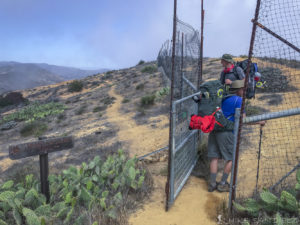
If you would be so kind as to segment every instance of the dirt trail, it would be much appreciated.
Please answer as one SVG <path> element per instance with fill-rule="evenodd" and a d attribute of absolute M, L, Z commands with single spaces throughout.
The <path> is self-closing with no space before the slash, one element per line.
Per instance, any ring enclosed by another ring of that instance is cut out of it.
<path fill-rule="evenodd" d="M 158 174 L 152 174 L 154 181 L 154 190 L 148 202 L 128 219 L 131 225 L 176 225 L 193 225 L 206 224 L 204 225 L 216 224 L 216 209 L 220 204 L 223 199 L 227 198 L 227 194 L 215 193 L 207 193 L 207 186 L 205 181 L 194 177 L 190 178 L 172 207 L 168 212 L 165 212 L 165 194 L 164 189 L 166 181 L 166 177 Z M 161 129 L 156 127 L 155 130 L 150 126 L 146 125 L 137 125 L 133 119 L 132 120 L 134 114 L 130 112 L 125 114 L 120 112 L 120 108 L 122 103 L 122 96 L 116 94 L 115 89 L 115 85 L 110 90 L 109 95 L 116 98 L 116 100 L 112 106 L 107 109 L 108 122 L 115 124 L 119 129 L 117 136 L 118 140 L 127 143 L 127 147 L 130 151 L 130 156 L 138 155 L 142 155 L 167 145 L 168 135 L 168 128 L 163 125 Z M 168 118 L 165 116 L 160 116 L 160 123 L 164 124 L 168 122 Z M 156 165 L 148 166 L 151 173 L 156 166 Z M 154 119 L 158 118 L 150 118 Z"/>
<path fill-rule="evenodd" d="M 167 116 L 159 116 L 150 118 L 151 121 L 160 121 L 156 128 L 152 128 L 150 124 L 142 125 L 137 125 L 135 121 L 132 119 L 134 116 L 134 112 L 125 113 L 121 113 L 120 110 L 123 98 L 123 97 L 115 93 L 115 86 L 113 86 L 109 93 L 110 96 L 116 98 L 115 102 L 112 106 L 107 109 L 107 116 L 109 122 L 116 125 L 119 129 L 118 136 L 118 140 L 126 143 L 127 147 L 130 151 L 129 153 L 131 158 L 136 155 L 140 156 L 166 146 L 168 139 L 168 128 L 164 126 L 168 120 Z"/>

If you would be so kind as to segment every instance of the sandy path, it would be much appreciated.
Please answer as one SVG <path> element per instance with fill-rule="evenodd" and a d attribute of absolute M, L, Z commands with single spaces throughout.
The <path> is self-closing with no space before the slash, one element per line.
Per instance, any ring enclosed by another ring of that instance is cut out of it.
<path fill-rule="evenodd" d="M 129 218 L 129 223 L 132 225 L 184 225 L 193 225 L 206 224 L 204 225 L 216 224 L 216 209 L 220 204 L 223 199 L 227 198 L 227 194 L 215 193 L 207 193 L 207 186 L 205 181 L 194 177 L 190 178 L 182 191 L 169 211 L 165 213 L 165 194 L 164 189 L 166 181 L 166 177 L 164 176 L 152 174 L 154 181 L 154 191 L 148 202 L 144 205 L 143 209 L 140 209 Z M 130 151 L 130 156 L 138 155 L 142 155 L 167 145 L 168 135 L 168 128 L 158 129 L 159 128 L 153 129 L 147 125 L 137 125 L 133 119 L 133 113 L 123 114 L 120 113 L 120 109 L 123 97 L 115 93 L 115 86 L 109 91 L 110 96 L 117 98 L 113 105 L 109 108 L 107 110 L 108 121 L 118 127 L 119 127 L 119 131 L 117 135 L 118 140 L 127 143 L 127 146 Z M 165 116 L 160 116 L 161 123 L 165 124 L 169 119 Z M 152 167 L 156 167 L 156 165 L 152 165 Z M 150 173 L 152 170 L 150 165 L 150 167 Z"/>

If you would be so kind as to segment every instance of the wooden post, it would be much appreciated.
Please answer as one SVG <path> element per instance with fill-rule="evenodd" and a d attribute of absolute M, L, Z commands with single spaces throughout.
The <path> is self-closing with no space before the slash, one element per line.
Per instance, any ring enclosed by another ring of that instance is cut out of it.
<path fill-rule="evenodd" d="M 41 188 L 41 192 L 45 195 L 48 203 L 50 199 L 50 192 L 48 178 L 49 170 L 48 157 L 48 153 L 59 151 L 73 147 L 73 142 L 72 137 L 63 137 L 61 138 L 48 138 L 50 139 L 43 138 L 39 138 L 39 141 L 21 144 L 13 146 L 9 146 L 9 155 L 10 159 L 15 160 L 32 156 L 39 155 L 40 171 Z"/>

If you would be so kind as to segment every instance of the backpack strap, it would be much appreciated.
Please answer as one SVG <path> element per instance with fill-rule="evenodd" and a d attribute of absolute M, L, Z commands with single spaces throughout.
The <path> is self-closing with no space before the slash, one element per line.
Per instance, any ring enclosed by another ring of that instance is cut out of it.
<path fill-rule="evenodd" d="M 216 111 L 211 114 L 211 116 L 214 116 L 216 112 L 217 112 L 222 109 L 219 107 L 217 107 Z M 216 120 L 215 119 L 215 123 L 219 125 L 221 127 L 225 127 L 223 125 Z"/>
<path fill-rule="evenodd" d="M 233 68 L 233 73 L 237 80 L 239 80 L 240 79 L 238 74 L 237 69 L 238 66 L 236 64 Z"/>

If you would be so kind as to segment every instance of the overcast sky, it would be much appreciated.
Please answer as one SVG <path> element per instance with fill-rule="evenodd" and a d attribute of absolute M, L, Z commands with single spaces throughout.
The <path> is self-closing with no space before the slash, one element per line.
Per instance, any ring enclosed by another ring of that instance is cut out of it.
<path fill-rule="evenodd" d="M 173 0 L 0 0 L 0 61 L 34 62 L 85 68 L 89 67 L 98 68 L 108 68 L 113 69 L 130 67 L 136 65 L 140 59 L 147 61 L 156 59 L 158 52 L 165 40 L 172 38 Z M 230 53 L 236 55 L 248 53 L 252 25 L 250 21 L 254 16 L 256 0 L 204 0 L 205 17 L 204 34 L 204 56 L 213 57 L 219 57 L 224 53 Z M 178 18 L 190 24 L 196 29 L 200 29 L 201 9 L 201 0 L 178 0 Z"/>

